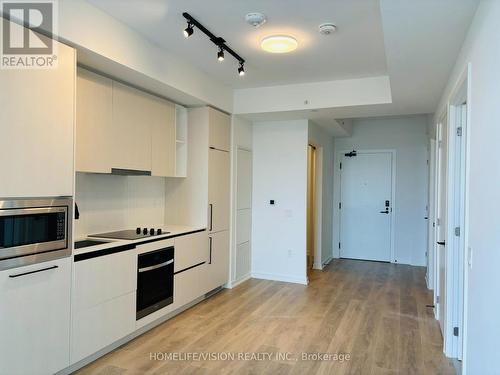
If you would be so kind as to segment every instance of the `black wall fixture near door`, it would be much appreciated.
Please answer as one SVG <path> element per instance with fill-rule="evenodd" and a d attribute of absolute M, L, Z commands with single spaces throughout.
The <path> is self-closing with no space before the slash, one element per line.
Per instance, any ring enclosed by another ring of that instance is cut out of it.
<path fill-rule="evenodd" d="M 238 73 L 242 77 L 245 73 L 244 65 L 246 61 L 237 53 L 228 46 L 225 40 L 221 37 L 216 36 L 206 28 L 198 21 L 194 18 L 188 13 L 184 11 L 183 15 L 188 23 L 187 27 L 184 31 L 184 37 L 189 38 L 194 32 L 194 26 L 209 37 L 210 41 L 216 45 L 218 49 L 217 56 L 218 61 L 224 61 L 224 50 L 230 54 L 239 62 Z"/>

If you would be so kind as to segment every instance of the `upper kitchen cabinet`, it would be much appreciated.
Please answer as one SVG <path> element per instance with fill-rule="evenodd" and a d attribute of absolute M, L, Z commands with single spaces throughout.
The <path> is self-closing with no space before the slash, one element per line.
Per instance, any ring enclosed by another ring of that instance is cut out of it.
<path fill-rule="evenodd" d="M 176 113 L 175 105 L 160 98 L 155 97 L 151 97 L 147 104 L 149 108 L 149 115 L 151 128 L 152 142 L 152 165 L 151 170 L 153 176 L 157 176 L 166 177 L 175 176 L 176 172 L 176 127 L 175 123 Z"/>
<path fill-rule="evenodd" d="M 54 41 L 57 45 L 57 67 L 50 69 L 0 69 L 0 122 L 1 126 L 0 147 L 0 169 L 2 173 L 2 181 L 0 185 L 0 197 L 24 197 L 69 196 L 73 195 L 74 166 L 74 128 L 76 57 L 75 50 L 61 43 Z"/>
<path fill-rule="evenodd" d="M 119 173 L 132 174 L 138 172 L 145 172 L 155 176 L 165 177 L 186 176 L 186 154 L 187 145 L 178 143 L 184 139 L 186 131 L 178 114 L 187 111 L 183 107 L 177 106 L 166 100 L 84 69 L 80 68 L 78 72 L 77 89 L 77 111 L 76 170 L 80 172 L 103 173 Z"/>
<path fill-rule="evenodd" d="M 209 126 L 209 146 L 212 148 L 225 151 L 230 151 L 231 120 L 230 116 L 224 113 L 209 107 L 208 106 Z"/>
<path fill-rule="evenodd" d="M 112 158 L 113 168 L 127 170 L 152 172 L 152 139 L 151 135 L 152 123 L 155 120 L 156 112 L 152 113 L 149 110 L 155 106 L 151 104 L 151 96 L 146 93 L 115 81 L 113 83 L 113 103 L 112 107 L 113 115 L 113 137 Z"/>
<path fill-rule="evenodd" d="M 112 153 L 113 147 L 114 134 L 112 126 L 112 110 L 113 98 L 112 94 L 113 84 L 111 79 L 102 76 L 80 68 L 78 71 L 77 86 L 76 129 L 76 170 L 81 172 L 110 173 L 113 166 Z"/>

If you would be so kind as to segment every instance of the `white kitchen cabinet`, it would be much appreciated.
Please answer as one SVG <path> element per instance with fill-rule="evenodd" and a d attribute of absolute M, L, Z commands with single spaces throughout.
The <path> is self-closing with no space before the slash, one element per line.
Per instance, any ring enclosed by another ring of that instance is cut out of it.
<path fill-rule="evenodd" d="M 173 177 L 176 175 L 176 125 L 175 121 L 176 115 L 174 104 L 160 98 L 151 96 L 147 102 L 148 110 L 151 121 L 152 153 L 152 176 Z"/>
<path fill-rule="evenodd" d="M 73 312 L 72 329 L 71 364 L 75 363 L 87 357 L 126 336 L 132 333 L 136 327 L 135 315 L 136 299 L 136 293 L 134 292 L 113 299 L 87 309 L 79 311 Z"/>
<path fill-rule="evenodd" d="M 132 333 L 136 327 L 136 299 L 137 277 L 137 254 L 135 248 L 116 253 L 75 261 L 74 268 L 72 306 L 71 363 L 75 363 L 126 336 Z"/>
<path fill-rule="evenodd" d="M 122 169 L 144 171 L 151 171 L 152 167 L 152 152 L 151 123 L 155 115 L 149 112 L 150 107 L 148 101 L 152 100 L 150 95 L 129 86 L 113 81 L 113 122 L 114 140 L 112 152 L 112 158 L 113 168 Z"/>
<path fill-rule="evenodd" d="M 113 166 L 112 153 L 114 148 L 115 136 L 113 129 L 112 116 L 112 96 L 113 84 L 111 79 L 94 73 L 79 67 L 77 77 L 77 92 L 76 96 L 77 100 L 76 113 L 76 170 L 80 172 L 110 173 Z"/>
<path fill-rule="evenodd" d="M 0 69 L 0 122 L 1 126 L 0 139 L 0 168 L 1 174 L 0 197 L 23 197 L 68 196 L 73 195 L 74 165 L 74 126 L 76 59 L 75 49 L 55 41 L 57 45 L 58 63 L 55 69 Z M 0 17 L 2 23 L 7 21 Z"/>
<path fill-rule="evenodd" d="M 209 261 L 207 264 L 207 274 L 206 285 L 210 288 L 207 290 L 211 290 L 221 286 L 227 283 L 229 275 L 229 231 L 222 231 L 215 233 L 209 234 Z"/>
<path fill-rule="evenodd" d="M 224 113 L 209 107 L 208 106 L 209 124 L 209 146 L 219 150 L 230 151 L 231 122 L 231 117 Z"/>
<path fill-rule="evenodd" d="M 174 273 L 204 262 L 208 262 L 208 236 L 206 231 L 196 233 L 175 238 L 175 252 Z"/>
<path fill-rule="evenodd" d="M 0 375 L 40 375 L 56 373 L 69 365 L 70 317 L 71 258 L 66 258 L 3 271 L 0 272 Z"/>
<path fill-rule="evenodd" d="M 208 268 L 206 264 L 203 264 L 184 271 L 175 275 L 174 276 L 174 301 L 170 309 L 173 311 L 191 302 L 205 294 L 208 290 L 206 285 Z"/>
<path fill-rule="evenodd" d="M 209 227 L 209 232 L 217 232 L 229 229 L 230 213 L 230 156 L 228 152 L 214 149 L 209 149 L 208 185 L 209 215 L 208 221 Z"/>

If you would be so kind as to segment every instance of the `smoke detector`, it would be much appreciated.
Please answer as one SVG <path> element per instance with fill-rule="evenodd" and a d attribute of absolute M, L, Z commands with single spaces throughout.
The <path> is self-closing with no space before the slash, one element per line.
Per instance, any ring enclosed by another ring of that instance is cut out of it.
<path fill-rule="evenodd" d="M 246 22 L 254 27 L 259 27 L 264 24 L 267 20 L 266 16 L 264 14 L 257 12 L 251 12 L 253 13 L 248 13 L 245 17 Z"/>
<path fill-rule="evenodd" d="M 337 29 L 336 25 L 332 23 L 324 23 L 320 25 L 319 26 L 319 31 L 321 35 L 330 35 L 336 31 Z"/>

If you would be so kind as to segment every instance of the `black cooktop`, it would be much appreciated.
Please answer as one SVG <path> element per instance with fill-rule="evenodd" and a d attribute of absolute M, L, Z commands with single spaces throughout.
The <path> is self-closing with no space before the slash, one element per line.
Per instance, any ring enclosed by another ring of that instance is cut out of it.
<path fill-rule="evenodd" d="M 115 239 L 132 240 L 147 238 L 156 236 L 164 234 L 168 234 L 171 232 L 163 232 L 162 229 L 146 228 L 138 228 L 135 230 L 124 230 L 91 235 L 91 237 L 95 237 Z"/>

